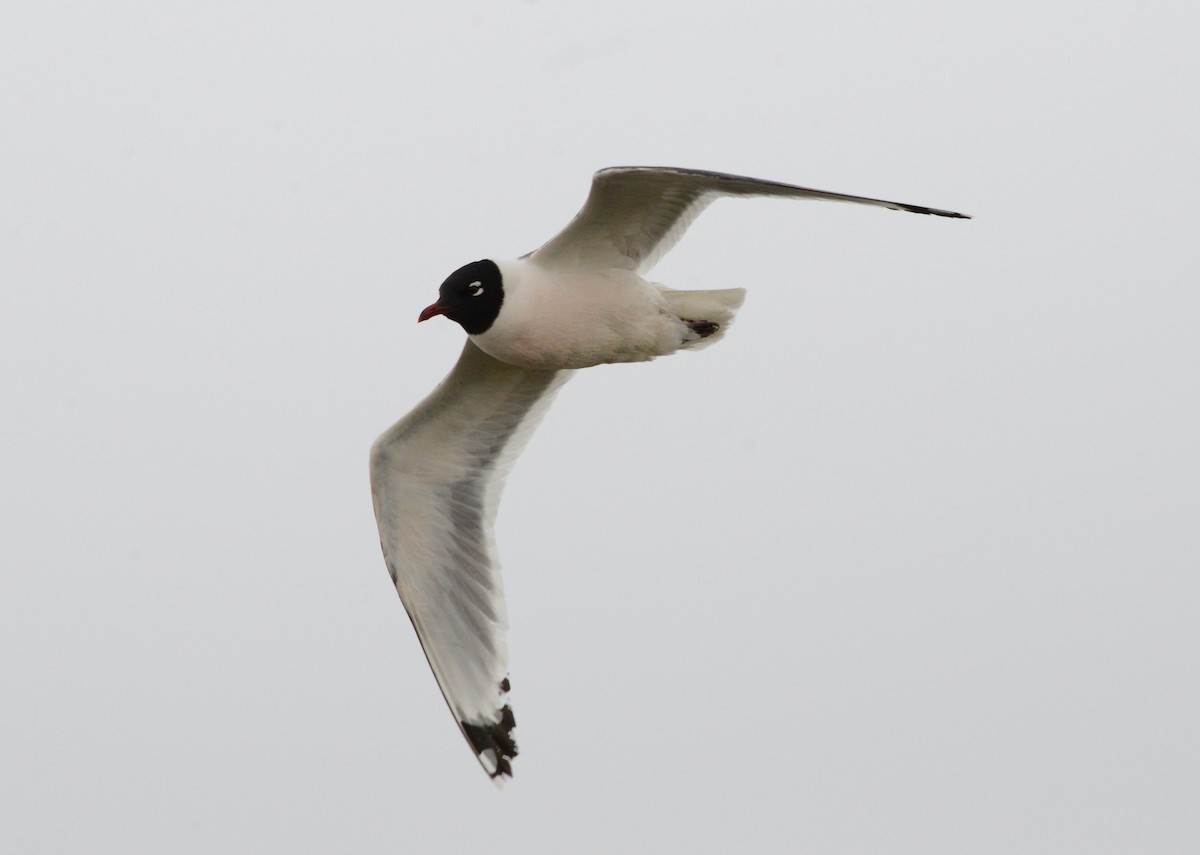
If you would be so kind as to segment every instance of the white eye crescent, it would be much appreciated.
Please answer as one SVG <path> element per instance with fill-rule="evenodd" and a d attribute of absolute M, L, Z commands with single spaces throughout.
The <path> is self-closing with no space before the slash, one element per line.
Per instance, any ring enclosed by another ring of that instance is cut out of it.
<path fill-rule="evenodd" d="M 471 296 L 475 297 L 479 296 L 483 293 L 484 289 L 480 281 L 475 281 L 468 286 L 471 291 Z"/>

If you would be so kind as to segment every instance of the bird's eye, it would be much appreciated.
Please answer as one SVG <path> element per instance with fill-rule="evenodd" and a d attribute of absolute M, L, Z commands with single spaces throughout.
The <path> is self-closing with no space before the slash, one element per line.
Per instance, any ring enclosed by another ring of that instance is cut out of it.
<path fill-rule="evenodd" d="M 473 282 L 468 286 L 472 297 L 477 297 L 483 293 L 484 289 L 480 281 Z"/>

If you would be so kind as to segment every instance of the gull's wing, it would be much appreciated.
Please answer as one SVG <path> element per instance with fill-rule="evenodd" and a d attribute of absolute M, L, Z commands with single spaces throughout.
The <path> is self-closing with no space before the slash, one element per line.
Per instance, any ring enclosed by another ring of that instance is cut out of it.
<path fill-rule="evenodd" d="M 767 196 L 832 200 L 953 218 L 970 218 L 963 214 L 920 206 L 830 192 L 715 172 L 661 167 L 613 167 L 596 172 L 585 205 L 564 230 L 531 255 L 532 260 L 548 264 L 561 263 L 601 268 L 616 267 L 645 272 L 675 245 L 689 226 L 714 199 L 723 196 Z"/>
<path fill-rule="evenodd" d="M 468 340 L 454 370 L 421 404 L 377 439 L 371 451 L 370 466 L 374 506 L 387 566 L 445 698 L 462 731 L 490 776 L 511 775 L 510 759 L 518 753 L 511 733 L 515 723 L 505 697 L 508 691 L 505 605 L 492 527 L 505 476 L 570 371 L 528 370 L 492 359 Z"/>

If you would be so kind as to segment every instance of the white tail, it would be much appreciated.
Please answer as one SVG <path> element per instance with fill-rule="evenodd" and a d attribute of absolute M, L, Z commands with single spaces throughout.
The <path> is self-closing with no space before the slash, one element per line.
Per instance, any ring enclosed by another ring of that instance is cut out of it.
<path fill-rule="evenodd" d="M 670 311 L 682 320 L 696 322 L 706 322 L 716 324 L 718 328 L 715 332 L 682 344 L 684 349 L 701 349 L 717 342 L 723 337 L 745 299 L 745 289 L 733 289 L 695 291 L 678 291 L 659 286 Z"/>

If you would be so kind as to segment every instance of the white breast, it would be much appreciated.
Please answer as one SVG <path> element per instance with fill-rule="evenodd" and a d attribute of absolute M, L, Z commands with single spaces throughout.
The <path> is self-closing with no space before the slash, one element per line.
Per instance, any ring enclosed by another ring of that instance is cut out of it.
<path fill-rule="evenodd" d="M 483 351 L 504 362 L 530 368 L 581 368 L 604 363 L 643 361 L 675 351 L 680 345 L 680 322 L 667 311 L 659 288 L 632 271 L 620 269 L 599 270 L 555 269 L 526 260 L 498 261 L 503 279 L 505 299 L 495 323 L 485 333 L 471 338 Z"/>

